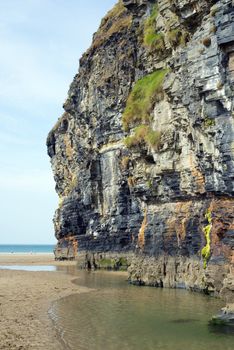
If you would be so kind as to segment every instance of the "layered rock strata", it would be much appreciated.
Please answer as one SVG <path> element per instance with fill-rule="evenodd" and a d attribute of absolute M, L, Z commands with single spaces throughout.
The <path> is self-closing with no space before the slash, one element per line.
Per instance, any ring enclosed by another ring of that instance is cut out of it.
<path fill-rule="evenodd" d="M 234 283 L 233 255 L 234 241 L 234 51 L 234 5 L 232 0 L 209 1 L 185 0 L 122 0 L 103 19 L 90 47 L 80 60 L 80 68 L 70 87 L 64 107 L 65 112 L 48 135 L 47 144 L 59 198 L 59 205 L 54 218 L 55 233 L 58 240 L 57 258 L 66 256 L 69 246 L 69 257 L 75 256 L 78 247 L 78 254 L 88 257 L 89 264 L 95 263 L 107 255 L 128 257 L 129 277 L 134 283 L 170 287 L 188 288 L 222 296 L 228 300 L 233 299 Z M 159 84 L 159 78 L 163 71 L 163 82 Z"/>

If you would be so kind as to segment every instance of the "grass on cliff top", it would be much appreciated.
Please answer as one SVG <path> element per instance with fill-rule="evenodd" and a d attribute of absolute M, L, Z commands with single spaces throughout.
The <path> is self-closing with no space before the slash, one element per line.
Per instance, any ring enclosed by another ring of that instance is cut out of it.
<path fill-rule="evenodd" d="M 106 41 L 115 33 L 117 33 L 126 28 L 129 28 L 132 22 L 132 15 L 127 13 L 128 12 L 123 3 L 122 0 L 119 0 L 117 4 L 113 7 L 113 9 L 109 11 L 102 21 L 99 29 L 95 37 L 93 42 L 92 47 L 96 48 L 103 44 Z"/>
<path fill-rule="evenodd" d="M 125 110 L 123 114 L 123 127 L 126 132 L 132 127 L 138 124 L 142 124 L 146 123 L 150 121 L 150 114 L 152 110 L 153 106 L 157 100 L 159 100 L 162 94 L 162 85 L 166 74 L 168 70 L 164 69 L 165 70 L 158 70 L 144 77 L 136 82 L 129 96 Z"/>
<path fill-rule="evenodd" d="M 112 18 L 120 15 L 126 11 L 126 8 L 125 8 L 122 0 L 119 0 L 117 4 L 115 4 L 113 8 L 109 11 L 108 11 L 107 15 L 104 18 L 104 20 L 107 20 L 112 17 Z"/>

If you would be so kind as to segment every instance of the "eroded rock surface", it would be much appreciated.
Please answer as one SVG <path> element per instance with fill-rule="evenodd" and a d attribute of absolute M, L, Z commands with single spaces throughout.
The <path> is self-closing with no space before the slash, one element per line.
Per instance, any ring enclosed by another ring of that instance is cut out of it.
<path fill-rule="evenodd" d="M 92 45 L 80 60 L 80 68 L 70 87 L 64 107 L 65 112 L 48 135 L 47 144 L 59 198 L 59 206 L 54 216 L 55 233 L 58 240 L 57 257 L 66 254 L 69 245 L 69 257 L 75 254 L 77 246 L 74 241 L 78 242 L 78 252 L 90 254 L 97 260 L 108 252 L 114 255 L 129 254 L 129 275 L 132 282 L 159 286 L 188 288 L 222 296 L 228 300 L 233 299 L 234 283 L 233 269 L 234 225 L 234 118 L 233 106 L 234 86 L 234 5 L 232 0 L 209 1 L 185 0 L 123 0 L 103 19 L 99 29 L 94 35 Z M 140 141 L 132 147 L 126 147 L 125 137 L 133 134 L 137 126 L 131 121 L 124 132 L 122 116 L 129 96 L 136 82 L 153 72 L 167 71 L 159 94 L 152 97 L 147 127 L 160 135 L 157 146 Z M 152 37 L 146 37 L 145 30 L 154 30 Z"/>
<path fill-rule="evenodd" d="M 212 318 L 212 319 L 211 323 L 214 325 L 219 325 L 217 326 L 224 325 L 234 327 L 234 304 L 228 304 L 226 307 L 222 308 L 220 313 Z"/>

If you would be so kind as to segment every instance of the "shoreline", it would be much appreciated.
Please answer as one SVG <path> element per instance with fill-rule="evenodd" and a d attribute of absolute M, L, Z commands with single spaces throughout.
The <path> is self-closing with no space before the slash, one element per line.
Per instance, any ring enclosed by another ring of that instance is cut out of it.
<path fill-rule="evenodd" d="M 32 350 L 42 350 L 46 349 L 51 350 L 62 350 L 64 347 L 49 316 L 48 311 L 54 301 L 72 294 L 88 293 L 91 289 L 77 285 L 71 282 L 75 279 L 73 276 L 60 271 L 46 272 L 37 271 L 33 272 L 18 270 L 14 270 L 0 269 L 0 325 L 1 329 L 0 338 L 0 346 L 1 350 Z M 10 254 L 0 254 L 0 266 L 3 265 L 7 266 L 16 265 L 20 266 L 25 265 L 29 266 L 32 265 L 69 266 L 75 266 L 77 261 L 61 262 L 54 261 L 54 254 L 42 254 L 38 253 L 30 254 Z"/>
<path fill-rule="evenodd" d="M 0 265 L 36 265 L 41 266 L 45 265 L 56 266 L 74 266 L 78 263 L 75 260 L 71 261 L 55 261 L 53 253 L 0 253 Z"/>

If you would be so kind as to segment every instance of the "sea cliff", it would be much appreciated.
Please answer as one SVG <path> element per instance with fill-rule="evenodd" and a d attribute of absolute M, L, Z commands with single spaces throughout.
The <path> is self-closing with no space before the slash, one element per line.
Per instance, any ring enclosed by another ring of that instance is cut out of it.
<path fill-rule="evenodd" d="M 55 234 L 58 240 L 56 258 L 72 258 L 78 256 L 90 267 L 99 267 L 108 262 L 117 266 L 128 265 L 129 279 L 134 283 L 164 287 L 183 288 L 203 291 L 230 301 L 233 297 L 234 285 L 233 253 L 234 241 L 234 20 L 234 3 L 230 0 L 157 0 L 122 0 L 103 19 L 90 47 L 80 60 L 79 71 L 72 81 L 64 107 L 64 112 L 48 135 L 47 145 L 59 199 L 59 205 L 54 217 Z"/>

